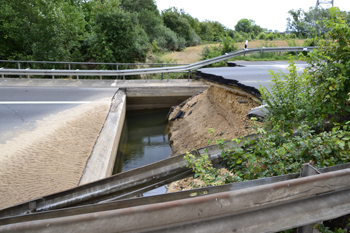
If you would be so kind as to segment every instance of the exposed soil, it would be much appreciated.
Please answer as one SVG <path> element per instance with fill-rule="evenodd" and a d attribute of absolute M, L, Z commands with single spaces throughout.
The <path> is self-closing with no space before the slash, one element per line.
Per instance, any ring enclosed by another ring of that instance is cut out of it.
<path fill-rule="evenodd" d="M 176 156 L 196 148 L 201 148 L 210 145 L 207 140 L 211 140 L 215 137 L 219 137 L 228 140 L 253 133 L 251 127 L 253 122 L 247 118 L 246 114 L 251 108 L 258 107 L 260 104 L 255 101 L 256 98 L 248 93 L 242 95 L 242 91 L 238 92 L 236 88 L 216 85 L 211 87 L 202 93 L 193 97 L 181 106 L 176 107 L 169 117 L 170 125 L 169 133 L 170 141 L 173 153 L 172 156 Z M 171 192 L 191 189 L 190 183 L 193 182 L 201 187 L 201 182 L 192 178 L 187 178 L 170 184 L 167 192 Z M 171 121 L 177 114 L 180 110 L 186 113 L 183 118 Z M 210 128 L 215 130 L 214 135 L 207 133 Z"/>
<path fill-rule="evenodd" d="M 36 129 L 21 134 L 4 144 L 0 144 L 0 209 L 6 207 L 53 193 L 76 187 L 84 169 L 89 156 L 99 133 L 104 123 L 109 110 L 110 103 L 110 99 L 106 98 L 91 104 L 84 104 L 74 108 L 66 110 L 38 121 Z"/>

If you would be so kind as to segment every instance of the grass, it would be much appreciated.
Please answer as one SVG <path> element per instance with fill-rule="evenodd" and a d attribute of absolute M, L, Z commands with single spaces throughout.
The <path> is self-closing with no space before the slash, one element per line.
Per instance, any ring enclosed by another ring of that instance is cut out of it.
<path fill-rule="evenodd" d="M 174 60 L 180 64 L 190 64 L 198 62 L 202 59 L 201 54 L 204 48 L 204 47 L 218 45 L 218 43 L 212 43 L 210 44 L 200 45 L 186 48 L 184 51 L 176 52 L 172 52 L 168 53 L 163 56 L 164 58 Z M 288 54 L 282 53 L 280 57 L 278 53 L 271 55 L 265 52 L 264 57 L 258 54 L 252 54 L 244 56 L 237 57 L 229 60 L 238 60 L 255 61 L 259 60 L 263 61 L 280 60 L 288 60 Z M 256 40 L 248 42 L 248 48 L 256 48 L 261 47 L 261 44 L 266 42 L 262 40 Z M 289 47 L 288 43 L 284 40 L 276 40 L 267 42 L 271 42 L 277 47 Z M 304 40 L 297 39 L 295 41 L 297 45 L 301 46 Z M 244 48 L 245 41 L 238 44 L 238 49 Z M 296 61 L 298 58 L 296 55 L 295 57 Z"/>

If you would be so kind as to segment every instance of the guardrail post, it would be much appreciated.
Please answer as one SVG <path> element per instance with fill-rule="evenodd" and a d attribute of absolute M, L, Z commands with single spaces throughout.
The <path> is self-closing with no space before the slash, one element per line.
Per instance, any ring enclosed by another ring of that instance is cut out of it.
<path fill-rule="evenodd" d="M 188 75 L 188 83 L 190 80 L 191 70 L 189 70 Z"/>
<path fill-rule="evenodd" d="M 18 69 L 21 69 L 20 64 L 18 61 Z M 20 80 L 22 77 L 22 75 L 19 75 Z"/>
<path fill-rule="evenodd" d="M 125 82 L 125 75 L 123 75 L 123 82 Z"/>
<path fill-rule="evenodd" d="M 117 64 L 116 66 L 116 70 L 118 71 L 118 67 L 119 68 Z M 117 81 L 118 79 L 118 74 L 116 77 Z"/>
<path fill-rule="evenodd" d="M 167 82 L 169 82 L 169 78 L 170 74 L 168 71 Z"/>
<path fill-rule="evenodd" d="M 68 67 L 70 71 L 71 69 L 71 64 L 68 64 Z"/>
<path fill-rule="evenodd" d="M 54 75 L 52 75 L 52 79 L 54 79 Z M 52 69 L 50 70 L 54 70 L 56 69 Z"/>
<path fill-rule="evenodd" d="M 225 67 L 227 67 L 227 60 L 225 60 Z"/>
<path fill-rule="evenodd" d="M 146 73 L 146 82 L 147 84 L 148 77 Z"/>
<path fill-rule="evenodd" d="M 281 50 L 279 53 L 279 56 L 281 56 Z"/>
<path fill-rule="evenodd" d="M 309 163 L 305 163 L 307 164 L 303 164 L 302 170 L 301 173 L 301 177 L 313 176 L 314 175 L 320 174 L 320 172 Z M 315 229 L 313 229 L 313 224 L 309 224 L 311 225 L 308 225 L 300 227 L 297 228 L 297 233 L 308 233 L 319 232 Z"/>
<path fill-rule="evenodd" d="M 102 75 L 100 75 L 100 81 L 102 81 Z M 100 71 L 102 71 L 101 69 Z"/>
<path fill-rule="evenodd" d="M 163 72 L 161 75 L 161 80 L 163 80 Z M 162 65 L 162 69 L 164 66 L 165 65 Z"/>
<path fill-rule="evenodd" d="M 30 75 L 27 75 L 27 78 L 30 79 Z M 29 70 L 31 68 L 28 68 L 24 70 Z"/>
<path fill-rule="evenodd" d="M 77 80 L 79 80 L 79 75 L 77 75 Z M 77 71 L 79 70 L 78 68 Z"/>
<path fill-rule="evenodd" d="M 4 82 L 4 74 L 2 74 L 2 79 Z M 4 68 L 3 67 L 1 68 L 0 69 L 0 70 Z"/>

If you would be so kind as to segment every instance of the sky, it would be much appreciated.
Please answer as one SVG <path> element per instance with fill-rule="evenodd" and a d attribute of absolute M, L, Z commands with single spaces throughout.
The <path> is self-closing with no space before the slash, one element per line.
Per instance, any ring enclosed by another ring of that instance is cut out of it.
<path fill-rule="evenodd" d="M 200 21 L 210 20 L 219 22 L 228 28 L 233 29 L 239 20 L 245 18 L 254 20 L 257 24 L 263 28 L 267 28 L 272 30 L 285 31 L 286 29 L 287 18 L 289 17 L 288 11 L 292 9 L 297 9 L 301 8 L 307 10 L 311 7 L 315 7 L 317 0 L 218 0 L 214 1 L 204 0 L 155 0 L 156 3 L 160 12 L 171 7 L 175 7 L 179 9 L 184 9 L 184 11 Z M 334 6 L 340 7 L 340 10 L 346 11 L 350 11 L 350 0 L 334 0 Z M 328 0 L 319 0 L 323 2 Z"/>

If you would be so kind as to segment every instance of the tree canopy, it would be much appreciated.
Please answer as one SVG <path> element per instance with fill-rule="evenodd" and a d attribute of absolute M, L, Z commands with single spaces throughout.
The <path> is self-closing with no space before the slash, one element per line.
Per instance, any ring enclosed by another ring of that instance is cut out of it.
<path fill-rule="evenodd" d="M 154 0 L 56 0 L 52 1 L 42 0 L 14 0 L 8 1 L 2 0 L 0 4 L 0 59 L 65 61 L 134 62 L 132 61 L 145 62 L 150 51 L 181 50 L 188 46 L 198 45 L 204 41 L 221 41 L 225 36 L 229 36 L 236 42 L 258 38 L 263 39 L 268 38 L 263 32 L 264 30 L 251 19 L 243 19 L 239 20 L 234 30 L 227 28 L 218 21 L 200 21 L 181 9 L 169 8 L 160 13 Z M 292 17 L 288 17 L 288 30 L 304 36 L 312 37 L 325 34 L 329 30 L 323 22 L 330 17 L 328 11 L 311 9 L 307 12 L 300 9 L 288 11 Z M 345 21 L 350 23 L 350 13 L 342 12 Z M 274 33 L 272 38 L 280 37 L 278 33 Z"/>

